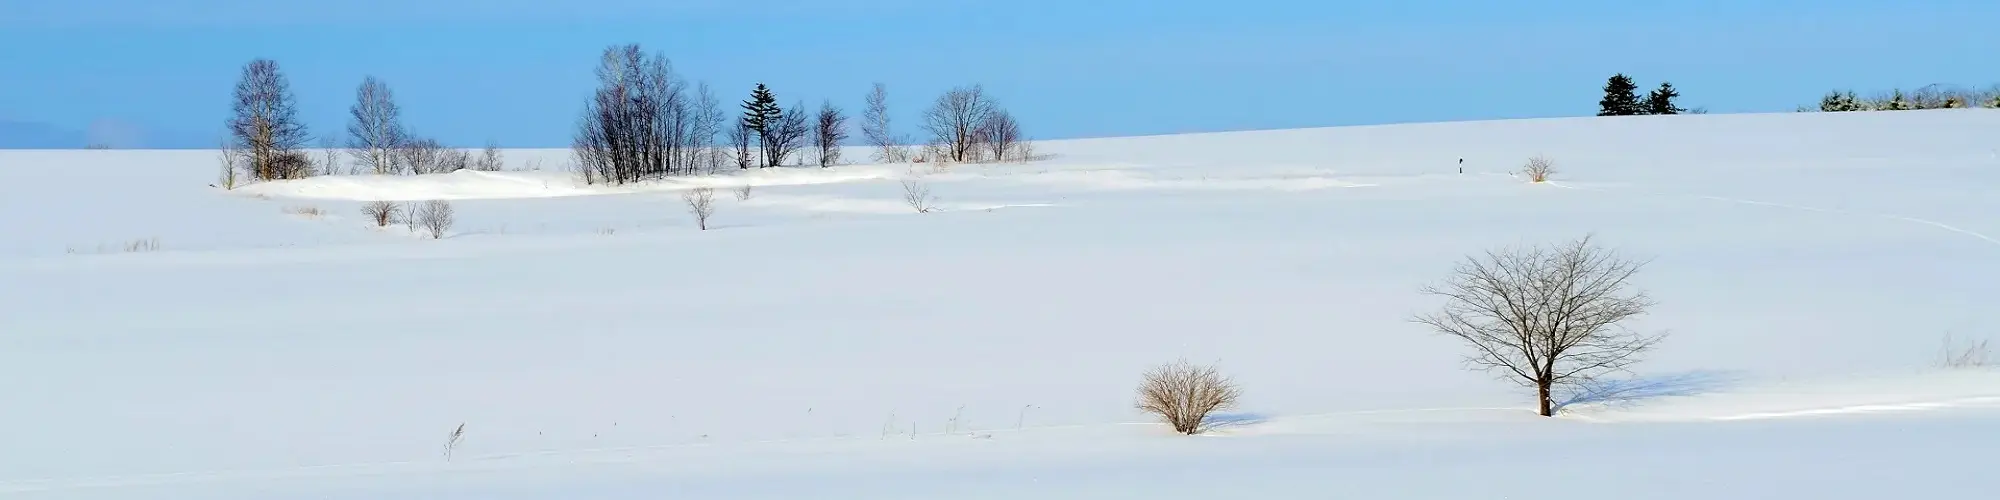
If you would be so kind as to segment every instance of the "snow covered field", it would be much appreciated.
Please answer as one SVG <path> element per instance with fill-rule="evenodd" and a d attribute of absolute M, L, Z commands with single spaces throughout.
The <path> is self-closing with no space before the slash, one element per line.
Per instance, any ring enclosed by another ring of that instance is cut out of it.
<path fill-rule="evenodd" d="M 509 151 L 510 165 L 539 157 L 552 171 L 320 178 L 216 190 L 213 151 L 0 151 L 0 423 L 0 498 L 952 498 L 1579 498 L 1978 498 L 1996 495 L 1992 454 L 2000 448 L 2000 370 L 1935 368 L 1944 337 L 2000 339 L 2000 195 L 2000 111 L 1955 110 L 1838 114 L 1708 115 L 1451 123 L 1043 142 L 1053 159 L 1026 164 L 773 169 L 618 188 L 580 187 L 559 168 L 567 151 Z M 1461 370 L 1461 346 L 1407 321 L 1439 304 L 1416 289 L 1442 278 L 1460 258 L 1497 246 L 1556 242 L 1585 235 L 1653 262 L 1636 280 L 1661 303 L 1639 326 L 1673 333 L 1611 402 L 1578 404 L 1557 419 L 1534 417 L 1532 394 L 1487 374 Z M 1245 405 L 1217 435 L 1176 437 L 1130 408 L 1140 372 L 1178 357 L 1216 363 L 1245 386 Z M 453 199 L 460 221 L 443 241 L 370 227 L 358 207 L 374 200 Z M 713 230 L 697 232 L 678 196 L 688 185 L 717 186 Z M 1508 174 L 1536 153 L 1557 160 L 1556 183 L 1534 185 Z M 942 209 L 919 215 L 901 200 L 913 167 Z M 466 437 L 447 462 L 446 435 L 463 423 Z M 158 241 L 157 251 L 124 252 L 131 241 Z"/>

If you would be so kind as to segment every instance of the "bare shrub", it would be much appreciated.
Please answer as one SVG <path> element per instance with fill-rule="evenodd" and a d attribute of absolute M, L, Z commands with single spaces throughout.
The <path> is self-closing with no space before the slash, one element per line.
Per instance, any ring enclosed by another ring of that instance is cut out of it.
<path fill-rule="evenodd" d="M 1547 182 L 1555 171 L 1552 160 L 1544 156 L 1538 155 L 1528 160 L 1527 164 L 1523 168 L 1522 173 L 1528 176 L 1531 182 L 1538 183 Z"/>
<path fill-rule="evenodd" d="M 1495 372 L 1536 390 L 1540 415 L 1553 416 L 1552 391 L 1558 388 L 1573 389 L 1603 373 L 1625 369 L 1664 338 L 1664 334 L 1646 335 L 1623 328 L 1620 323 L 1643 314 L 1654 303 L 1642 291 L 1632 290 L 1630 280 L 1644 265 L 1594 246 L 1588 236 L 1560 246 L 1487 251 L 1484 258 L 1467 258 L 1442 285 L 1424 287 L 1423 293 L 1447 299 L 1444 307 L 1436 313 L 1416 316 L 1413 320 L 1443 334 L 1461 339 L 1474 352 L 1465 359 L 1469 367 Z"/>
<path fill-rule="evenodd" d="M 505 163 L 501 150 L 497 144 L 489 142 L 476 162 L 475 161 L 472 168 L 479 171 L 502 171 L 505 167 Z"/>
<path fill-rule="evenodd" d="M 283 212 L 288 214 L 315 218 L 324 216 L 325 212 L 320 208 L 312 206 L 290 206 L 283 209 Z"/>
<path fill-rule="evenodd" d="M 935 199 L 931 194 L 928 185 L 920 179 L 913 178 L 902 180 L 903 198 L 907 205 L 919 213 L 928 213 L 935 210 Z"/>
<path fill-rule="evenodd" d="M 705 186 L 691 189 L 683 193 L 682 198 L 688 207 L 689 213 L 695 217 L 699 230 L 706 230 L 706 221 L 714 214 L 714 188 Z"/>
<path fill-rule="evenodd" d="M 1208 418 L 1213 412 L 1235 408 L 1241 394 L 1240 387 L 1212 366 L 1194 366 L 1183 359 L 1173 363 L 1157 366 L 1145 374 L 1138 390 L 1136 408 L 1156 416 L 1182 434 L 1193 435 L 1206 431 L 1209 426 Z"/>
<path fill-rule="evenodd" d="M 386 227 L 390 224 L 398 221 L 401 217 L 402 210 L 399 204 L 389 201 L 374 201 L 362 205 L 362 213 L 379 227 Z"/>
<path fill-rule="evenodd" d="M 148 252 L 160 250 L 162 248 L 161 241 L 158 237 L 154 237 L 145 239 L 134 240 L 126 244 L 124 250 L 127 252 Z"/>
<path fill-rule="evenodd" d="M 735 192 L 735 196 L 738 201 L 746 201 L 752 198 L 753 194 L 753 185 L 746 184 L 739 187 Z"/>
<path fill-rule="evenodd" d="M 456 152 L 444 147 L 434 139 L 412 139 L 404 143 L 393 151 L 394 159 L 400 171 L 418 175 L 450 172 L 453 165 L 458 163 L 460 159 Z"/>
<path fill-rule="evenodd" d="M 418 207 L 410 218 L 422 232 L 429 235 L 434 239 L 440 239 L 451 228 L 455 221 L 455 211 L 449 202 L 441 200 L 431 200 L 425 202 Z"/>
<path fill-rule="evenodd" d="M 1975 368 L 1992 366 L 1992 359 L 1988 341 L 1983 339 L 1975 341 L 1969 340 L 1962 344 L 1958 342 L 1951 336 L 1947 335 L 1944 341 L 1939 362 L 1939 367 L 1952 369 Z"/>

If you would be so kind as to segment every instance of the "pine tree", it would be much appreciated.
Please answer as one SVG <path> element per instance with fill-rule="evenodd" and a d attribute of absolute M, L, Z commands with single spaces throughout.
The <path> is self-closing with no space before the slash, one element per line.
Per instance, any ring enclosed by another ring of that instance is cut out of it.
<path fill-rule="evenodd" d="M 1882 110 L 1896 111 L 1897 110 L 1909 110 L 1911 107 L 1904 94 L 1900 89 L 1894 91 L 1892 98 L 1881 106 Z"/>
<path fill-rule="evenodd" d="M 1645 103 L 1646 114 L 1659 115 L 1672 115 L 1679 114 L 1685 110 L 1676 106 L 1672 100 L 1680 95 L 1670 84 L 1663 82 L 1660 87 L 1650 93 Z"/>
<path fill-rule="evenodd" d="M 1859 98 L 1851 91 L 1841 91 L 1835 90 L 1824 96 L 1819 106 L 1820 111 L 1827 112 L 1840 112 L 1863 111 L 1865 107 Z"/>
<path fill-rule="evenodd" d="M 778 124 L 783 115 L 783 110 L 777 103 L 773 92 L 762 83 L 758 83 L 752 93 L 751 99 L 745 101 L 741 106 L 745 109 L 741 124 L 758 138 L 760 146 L 769 144 L 774 131 L 773 127 Z M 773 165 L 769 148 L 764 148 L 765 166 Z"/>
<path fill-rule="evenodd" d="M 1630 77 L 1620 73 L 1610 78 L 1604 88 L 1605 96 L 1600 102 L 1600 111 L 1597 116 L 1625 116 L 1642 114 L 1644 109 L 1636 93 L 1637 86 Z"/>

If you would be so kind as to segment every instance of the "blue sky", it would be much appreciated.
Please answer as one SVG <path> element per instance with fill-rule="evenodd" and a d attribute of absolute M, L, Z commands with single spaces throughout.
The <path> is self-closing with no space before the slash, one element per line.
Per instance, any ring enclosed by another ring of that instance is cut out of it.
<path fill-rule="evenodd" d="M 411 129 L 454 145 L 564 146 L 592 82 L 591 68 L 605 46 L 632 42 L 669 55 L 683 76 L 715 85 L 726 100 L 739 100 L 756 81 L 768 82 L 784 102 L 829 100 L 855 111 L 871 81 L 888 83 L 899 126 L 911 132 L 919 106 L 952 85 L 983 83 L 1039 139 L 1428 121 L 1590 115 L 1605 77 L 1625 71 L 1647 88 L 1667 79 L 1683 90 L 1685 105 L 1719 113 L 1788 111 L 1837 86 L 1865 91 L 1946 83 L 1982 86 L 2000 82 L 2000 3 L 1987 0 L 1882 1 L 1802 0 L 1660 2 L 1413 0 L 1358 2 L 1262 0 L 910 0 L 757 2 L 768 14 L 749 13 L 749 0 L 204 0 L 0 0 L 0 134 L 68 139 L 94 137 L 139 147 L 209 147 L 219 138 L 232 83 L 247 60 L 272 57 L 287 73 L 313 133 L 339 134 L 356 85 L 371 73 L 394 87 Z"/>

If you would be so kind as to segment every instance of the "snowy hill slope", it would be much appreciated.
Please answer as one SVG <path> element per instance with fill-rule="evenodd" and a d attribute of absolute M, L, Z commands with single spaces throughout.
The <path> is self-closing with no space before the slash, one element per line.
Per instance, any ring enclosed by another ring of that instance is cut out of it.
<path fill-rule="evenodd" d="M 2000 292 L 2000 112 L 1928 112 L 1690 116 L 1451 123 L 1043 142 L 1053 159 L 1026 164 L 775 169 L 612 188 L 579 186 L 563 171 L 318 178 L 215 191 L 213 152 L 0 152 L 0 284 L 0 449 L 0 494 L 36 498 L 657 498 L 1204 498 L 1235 495 L 1318 499 L 1339 491 L 1370 498 L 1599 498 L 1604 487 L 1647 498 L 1975 496 L 1986 486 L 1935 479 L 1977 477 L 1976 453 L 2000 442 L 2000 372 L 1932 369 L 1943 336 L 2000 338 L 1990 303 Z M 1460 348 L 1406 320 L 1438 304 L 1415 292 L 1467 255 L 1499 245 L 1560 241 L 1586 234 L 1653 262 L 1637 279 L 1661 304 L 1638 325 L 1674 333 L 1624 387 L 1623 405 L 1580 404 L 1561 419 L 1532 417 L 1531 394 L 1459 366 Z M 1139 372 L 1178 357 L 1217 363 L 1246 386 L 1242 421 L 1216 438 L 1172 438 L 1129 408 Z M 454 199 L 461 220 L 443 241 L 369 227 L 358 206 L 376 200 Z M 715 230 L 696 232 L 678 197 L 688 185 L 717 186 Z M 1545 443 L 1560 450 L 1564 477 L 1530 481 L 1517 454 Z M 1535 186 L 1508 174 L 1537 153 L 1557 161 L 1557 182 Z M 918 215 L 901 201 L 914 169 L 944 210 Z M 509 151 L 509 162 L 561 165 L 566 151 Z M 468 435 L 449 463 L 440 455 L 447 433 L 463 422 Z M 160 251 L 122 252 L 122 243 L 156 238 Z"/>

